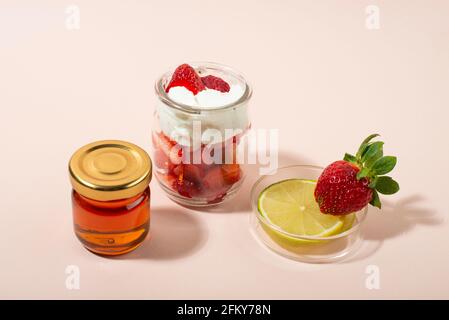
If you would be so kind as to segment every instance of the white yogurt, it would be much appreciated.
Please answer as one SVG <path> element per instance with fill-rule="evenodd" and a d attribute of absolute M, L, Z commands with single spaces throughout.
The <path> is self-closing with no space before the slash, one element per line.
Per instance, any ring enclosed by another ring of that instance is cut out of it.
<path fill-rule="evenodd" d="M 187 105 L 193 107 L 195 107 L 207 110 L 209 108 L 219 107 L 230 104 L 237 101 L 244 93 L 244 89 L 239 85 L 231 85 L 229 92 L 221 92 L 217 90 L 207 89 L 200 91 L 196 96 L 189 90 L 182 86 L 174 87 L 169 90 L 168 95 L 173 101 Z"/>
<path fill-rule="evenodd" d="M 194 137 L 193 126 L 194 120 L 201 124 L 201 143 L 206 144 L 211 142 L 210 136 L 214 136 L 214 143 L 222 142 L 230 137 L 230 130 L 234 130 L 234 135 L 245 131 L 249 125 L 249 119 L 246 105 L 240 105 L 237 107 L 224 110 L 216 110 L 208 111 L 208 109 L 224 106 L 235 102 L 241 98 L 244 93 L 244 88 L 239 85 L 230 85 L 230 91 L 225 93 L 211 89 L 204 90 L 195 95 L 190 91 L 183 87 L 174 87 L 169 90 L 168 95 L 170 99 L 176 102 L 204 110 L 205 111 L 197 114 L 193 114 L 177 110 L 170 107 L 160 101 L 157 107 L 157 111 L 159 116 L 159 125 L 164 134 L 183 146 L 192 146 L 192 138 Z"/>

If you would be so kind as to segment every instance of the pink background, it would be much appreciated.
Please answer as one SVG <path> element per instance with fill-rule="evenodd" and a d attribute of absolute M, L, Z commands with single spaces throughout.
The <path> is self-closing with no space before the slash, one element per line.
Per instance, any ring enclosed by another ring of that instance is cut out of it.
<path fill-rule="evenodd" d="M 10 1 L 0 0 L 0 95 L 1 121 L 0 298 L 295 298 L 449 298 L 449 230 L 447 220 L 448 143 L 449 63 L 449 3 L 445 1 L 255 1 L 228 0 L 224 1 Z M 372 132 L 379 132 L 386 141 L 386 153 L 398 155 L 399 163 L 394 175 L 401 184 L 401 192 L 385 201 L 382 213 L 371 209 L 363 231 L 364 245 L 355 257 L 339 264 L 311 265 L 291 261 L 274 254 L 253 239 L 248 226 L 249 199 L 248 190 L 257 177 L 253 172 L 235 201 L 225 206 L 222 212 L 202 212 L 187 210 L 170 202 L 153 179 L 152 184 L 152 238 L 135 252 L 117 259 L 101 258 L 84 250 L 73 234 L 67 162 L 73 151 L 82 145 L 98 139 L 121 139 L 133 142 L 150 150 L 150 124 L 154 103 L 153 83 L 160 74 L 173 65 L 193 61 L 210 60 L 230 65 L 243 72 L 255 88 L 251 112 L 253 128 L 280 128 L 281 164 L 325 164 L 342 157 L 344 152 L 355 150 L 361 139 Z M 74 2 L 81 10 L 80 29 L 70 31 L 65 28 L 65 8 Z M 66 265 L 78 265 L 81 273 L 81 290 L 66 290 Z M 380 30 L 367 30 L 365 7 L 370 4 L 378 5 L 380 10 Z M 365 287 L 366 269 L 370 264 L 380 267 L 380 290 L 369 290 Z"/>

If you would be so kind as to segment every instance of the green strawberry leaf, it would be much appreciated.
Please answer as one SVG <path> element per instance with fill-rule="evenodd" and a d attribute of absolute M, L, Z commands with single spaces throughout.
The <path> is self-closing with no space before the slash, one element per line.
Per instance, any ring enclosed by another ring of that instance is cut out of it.
<path fill-rule="evenodd" d="M 380 209 L 381 209 L 381 204 L 379 196 L 376 190 L 373 190 L 372 198 L 370 202 L 371 205 Z"/>
<path fill-rule="evenodd" d="M 363 178 L 369 177 L 372 173 L 370 169 L 371 168 L 367 168 L 365 167 L 361 169 L 357 174 L 357 180 L 359 180 Z"/>
<path fill-rule="evenodd" d="M 374 138 L 381 135 L 378 134 L 372 134 L 368 136 L 362 143 L 362 144 L 366 144 L 368 143 Z"/>
<path fill-rule="evenodd" d="M 373 165 L 372 168 L 373 172 L 377 175 L 382 175 L 388 173 L 393 170 L 397 162 L 397 158 L 393 156 L 384 156 L 376 161 Z"/>
<path fill-rule="evenodd" d="M 384 142 L 379 141 L 371 144 L 367 147 L 361 159 L 362 163 L 364 163 L 366 167 L 371 167 L 377 160 L 383 156 L 383 148 Z"/>
<path fill-rule="evenodd" d="M 346 153 L 345 153 L 343 161 L 344 160 L 348 162 L 355 163 L 356 163 L 356 157 L 350 154 Z"/>
<path fill-rule="evenodd" d="M 377 182 L 378 178 L 376 175 L 371 181 L 369 185 L 370 188 L 375 189 Z"/>
<path fill-rule="evenodd" d="M 377 178 L 377 182 L 375 186 L 375 187 L 378 192 L 382 194 L 389 195 L 393 194 L 399 191 L 399 184 L 389 176 L 382 176 Z"/>
<path fill-rule="evenodd" d="M 357 150 L 356 158 L 360 160 L 366 148 L 371 140 L 376 137 L 380 135 L 378 134 L 372 134 L 368 136 L 361 144 L 358 151 Z"/>

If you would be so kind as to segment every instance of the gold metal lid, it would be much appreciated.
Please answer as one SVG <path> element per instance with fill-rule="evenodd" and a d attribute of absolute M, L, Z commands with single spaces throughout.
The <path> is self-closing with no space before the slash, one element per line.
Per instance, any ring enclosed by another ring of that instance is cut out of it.
<path fill-rule="evenodd" d="M 152 174 L 152 166 L 150 158 L 144 150 L 137 146 L 128 142 L 116 140 L 104 140 L 91 143 L 82 147 L 74 153 L 69 163 L 70 180 L 75 191 L 88 198 L 96 200 L 105 201 L 124 199 L 132 197 L 142 192 L 146 189 L 150 182 Z"/>

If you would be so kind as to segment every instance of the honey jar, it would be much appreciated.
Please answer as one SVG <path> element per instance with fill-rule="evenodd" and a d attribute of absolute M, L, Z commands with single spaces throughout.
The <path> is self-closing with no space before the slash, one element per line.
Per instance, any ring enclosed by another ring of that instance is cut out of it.
<path fill-rule="evenodd" d="M 103 255 L 118 255 L 132 251 L 140 245 L 149 233 L 150 223 L 150 190 L 149 185 L 152 174 L 152 166 L 151 159 L 145 151 L 132 143 L 116 140 L 104 140 L 91 143 L 78 149 L 69 160 L 69 174 L 72 187 L 72 202 L 74 229 L 76 236 L 87 249 L 95 253 Z"/>

